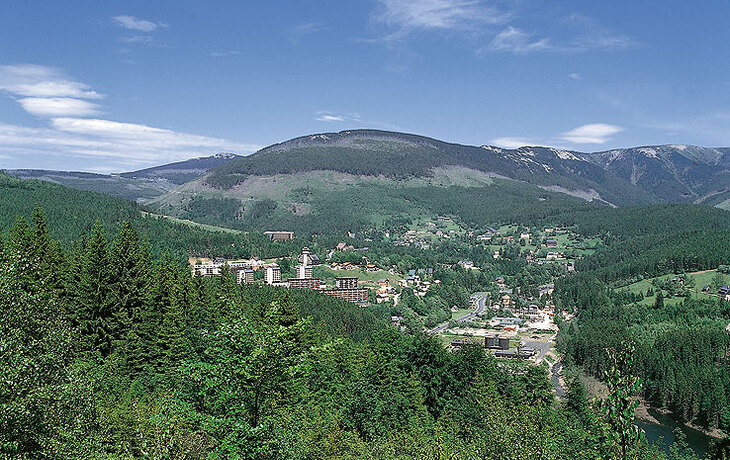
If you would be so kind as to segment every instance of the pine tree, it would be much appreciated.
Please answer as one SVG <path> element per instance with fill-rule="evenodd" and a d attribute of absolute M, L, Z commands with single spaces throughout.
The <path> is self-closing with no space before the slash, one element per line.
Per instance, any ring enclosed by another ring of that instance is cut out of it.
<path fill-rule="evenodd" d="M 79 327 L 83 336 L 87 342 L 87 347 L 99 351 L 103 356 L 107 356 L 111 351 L 114 315 L 113 303 L 111 298 L 112 272 L 109 260 L 109 254 L 108 241 L 105 235 L 101 224 L 97 221 L 91 233 L 83 242 L 74 268 L 75 276 L 71 278 L 71 285 L 66 289 L 70 292 L 72 316 Z"/>
<path fill-rule="evenodd" d="M 150 272 L 150 256 L 148 248 L 140 243 L 137 232 L 128 222 L 124 222 L 112 243 L 109 256 L 111 273 L 111 279 L 110 294 L 114 319 L 112 330 L 114 342 L 126 339 L 132 328 L 133 324 L 141 320 L 140 315 L 148 295 Z"/>

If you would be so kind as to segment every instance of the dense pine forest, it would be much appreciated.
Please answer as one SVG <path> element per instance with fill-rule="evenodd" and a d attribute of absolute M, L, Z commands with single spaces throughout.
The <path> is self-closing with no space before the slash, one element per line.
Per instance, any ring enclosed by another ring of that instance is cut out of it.
<path fill-rule="evenodd" d="M 6 383 L 0 390 L 0 453 L 13 458 L 533 458 L 537 459 L 606 458 L 631 454 L 632 458 L 664 458 L 664 454 L 623 433 L 620 419 L 591 405 L 577 382 L 564 403 L 555 401 L 545 367 L 516 362 L 499 364 L 476 347 L 450 353 L 439 341 L 419 334 L 401 334 L 369 311 L 315 293 L 299 294 L 274 288 L 238 286 L 231 277 L 192 278 L 186 269 L 166 254 L 154 256 L 132 225 L 123 222 L 110 236 L 98 223 L 68 251 L 49 236 L 43 212 L 36 210 L 29 225 L 21 217 L 3 237 L 0 273 L 0 371 Z M 694 458 L 677 447 L 674 458 Z"/>

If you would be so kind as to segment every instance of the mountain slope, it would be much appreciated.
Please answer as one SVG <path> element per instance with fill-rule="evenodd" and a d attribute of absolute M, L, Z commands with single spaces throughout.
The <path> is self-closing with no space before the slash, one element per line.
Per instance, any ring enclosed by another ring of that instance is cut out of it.
<path fill-rule="evenodd" d="M 249 177 L 299 173 L 318 170 L 329 170 L 361 176 L 382 176 L 394 179 L 433 177 L 435 168 L 450 166 L 464 167 L 484 173 L 506 177 L 536 185 L 589 196 L 617 205 L 639 204 L 659 201 L 645 191 L 588 160 L 581 154 L 551 148 L 531 147 L 510 150 L 487 146 L 478 147 L 444 142 L 420 136 L 371 130 L 355 130 L 301 137 L 268 147 L 250 156 L 241 157 L 213 170 L 205 178 L 205 183 L 219 189 L 230 189 Z"/>
<path fill-rule="evenodd" d="M 42 208 L 46 216 L 52 236 L 68 247 L 77 242 L 79 235 L 89 232 L 98 220 L 111 235 L 122 221 L 128 221 L 136 228 L 154 252 L 159 253 L 167 251 L 179 257 L 211 254 L 234 257 L 249 256 L 253 253 L 262 253 L 261 249 L 270 243 L 263 235 L 242 235 L 238 232 L 213 231 L 197 226 L 192 226 L 153 216 L 142 212 L 139 205 L 133 202 L 104 194 L 78 190 L 41 180 L 23 180 L 0 173 L 0 233 L 8 230 L 19 216 L 30 218 L 36 205 Z"/>
<path fill-rule="evenodd" d="M 140 202 L 145 202 L 157 197 L 171 190 L 177 186 L 201 176 L 211 169 L 224 164 L 237 156 L 232 154 L 222 153 L 207 157 L 201 157 L 127 173 L 105 175 L 85 172 L 76 172 L 26 169 L 7 170 L 3 172 L 22 179 L 36 179 L 59 184 L 76 189 L 102 193 Z"/>
<path fill-rule="evenodd" d="M 670 202 L 702 202 L 713 196 L 726 191 L 730 188 L 730 149 L 717 149 L 683 145 L 662 145 L 619 149 L 582 155 L 583 157 L 612 173 L 652 193 L 663 201 Z"/>
<path fill-rule="evenodd" d="M 211 169 L 221 166 L 238 157 L 237 155 L 230 153 L 220 153 L 215 155 L 204 157 L 194 158 L 183 161 L 163 165 L 130 172 L 121 173 L 119 176 L 132 179 L 163 180 L 167 181 L 173 184 L 180 185 L 201 176 Z"/>

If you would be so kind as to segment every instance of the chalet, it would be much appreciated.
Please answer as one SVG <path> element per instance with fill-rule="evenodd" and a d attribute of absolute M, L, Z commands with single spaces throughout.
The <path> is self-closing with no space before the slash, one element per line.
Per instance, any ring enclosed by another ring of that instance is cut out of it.
<path fill-rule="evenodd" d="M 730 286 L 722 286 L 718 291 L 717 296 L 727 301 L 730 301 Z"/>
<path fill-rule="evenodd" d="M 546 239 L 545 242 L 545 246 L 548 248 L 556 248 L 558 247 L 558 243 L 557 240 L 553 239 Z"/>
<path fill-rule="evenodd" d="M 542 285 L 538 287 L 539 297 L 541 297 L 545 295 L 551 295 L 554 291 L 555 285 L 553 284 L 545 284 L 547 285 Z"/>
<path fill-rule="evenodd" d="M 449 222 L 453 220 L 450 217 L 446 216 L 437 216 L 437 220 L 440 221 Z"/>
<path fill-rule="evenodd" d="M 379 271 L 379 267 L 377 265 L 373 264 L 368 264 L 367 266 L 366 264 L 365 271 L 368 272 L 375 272 Z"/>
<path fill-rule="evenodd" d="M 466 260 L 461 260 L 457 262 L 457 266 L 458 265 L 465 269 L 470 270 L 475 269 L 477 268 L 472 261 Z"/>
<path fill-rule="evenodd" d="M 382 278 L 378 280 L 378 285 L 383 288 L 391 287 L 390 286 L 390 280 L 386 278 Z"/>

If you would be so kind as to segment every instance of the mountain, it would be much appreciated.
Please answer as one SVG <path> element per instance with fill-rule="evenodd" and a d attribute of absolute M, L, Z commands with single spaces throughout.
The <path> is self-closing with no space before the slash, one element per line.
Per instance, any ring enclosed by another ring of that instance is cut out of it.
<path fill-rule="evenodd" d="M 230 257 L 247 257 L 262 250 L 269 242 L 265 236 L 258 234 L 243 235 L 239 232 L 205 226 L 156 216 L 142 210 L 137 203 L 110 195 L 75 189 L 51 182 L 38 180 L 23 180 L 0 172 L 0 233 L 7 232 L 20 216 L 30 219 L 36 206 L 40 206 L 47 218 L 49 228 L 54 238 L 68 248 L 78 243 L 80 235 L 89 233 L 96 222 L 101 223 L 109 235 L 113 235 L 123 221 L 131 223 L 155 253 L 167 252 L 180 258 L 186 258 L 190 255 L 211 255 Z"/>
<path fill-rule="evenodd" d="M 239 156 L 231 153 L 220 153 L 215 155 L 190 159 L 184 161 L 167 164 L 131 172 L 120 173 L 119 176 L 132 179 L 163 180 L 178 185 L 188 182 L 206 173 L 207 171 L 227 163 L 235 159 Z"/>
<path fill-rule="evenodd" d="M 36 179 L 59 184 L 80 190 L 84 190 L 107 194 L 139 202 L 146 202 L 167 192 L 179 185 L 194 179 L 204 174 L 209 170 L 236 158 L 235 154 L 222 153 L 211 156 L 196 158 L 174 163 L 158 166 L 137 171 L 109 175 L 84 172 L 59 171 L 28 169 L 4 170 L 7 174 L 24 179 Z"/>
<path fill-rule="evenodd" d="M 366 228 L 441 214 L 453 216 L 470 225 L 519 220 L 525 215 L 546 215 L 588 202 L 592 205 L 626 206 L 659 203 L 703 203 L 730 207 L 730 150 L 678 145 L 641 147 L 588 153 L 543 147 L 523 147 L 516 149 L 449 143 L 417 135 L 371 130 L 354 130 L 304 136 L 267 147 L 249 156 L 235 158 L 200 177 L 156 198 L 150 204 L 167 214 L 213 224 L 245 229 L 284 227 L 309 232 Z"/>
<path fill-rule="evenodd" d="M 244 182 L 247 178 L 325 170 L 361 176 L 401 179 L 434 177 L 439 168 L 460 167 L 491 176 L 508 178 L 589 199 L 596 199 L 616 205 L 642 204 L 661 201 L 646 191 L 589 160 L 584 154 L 552 148 L 538 147 L 524 147 L 514 150 L 488 146 L 478 147 L 444 142 L 421 136 L 372 130 L 354 130 L 301 137 L 267 147 L 252 155 L 239 158 L 211 171 L 204 179 L 205 183 L 216 188 L 226 190 Z"/>
<path fill-rule="evenodd" d="M 612 150 L 583 155 L 583 157 L 616 175 L 649 192 L 662 201 L 669 202 L 689 202 L 713 204 L 719 204 L 730 198 L 727 193 L 730 188 L 730 148 L 706 148 L 688 145 L 661 145 Z"/>

